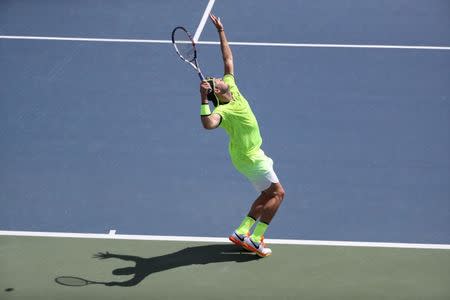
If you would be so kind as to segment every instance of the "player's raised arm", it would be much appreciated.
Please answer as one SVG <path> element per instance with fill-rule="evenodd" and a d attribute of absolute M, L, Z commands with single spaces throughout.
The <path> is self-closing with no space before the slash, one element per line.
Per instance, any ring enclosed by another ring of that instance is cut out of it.
<path fill-rule="evenodd" d="M 220 39 L 221 49 L 223 58 L 224 66 L 224 74 L 234 74 L 234 69 L 232 53 L 231 49 L 229 46 L 225 33 L 224 28 L 219 18 L 212 14 L 210 14 L 210 18 L 213 23 L 218 31 Z"/>

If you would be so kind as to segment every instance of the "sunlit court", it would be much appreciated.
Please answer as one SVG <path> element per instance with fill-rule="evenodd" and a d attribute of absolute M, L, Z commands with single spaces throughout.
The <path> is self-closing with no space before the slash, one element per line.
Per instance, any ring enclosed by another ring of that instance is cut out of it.
<path fill-rule="evenodd" d="M 141 1 L 133 0 L 39 1 L 0 1 L 0 299 L 362 299 L 450 299 L 450 3 L 445 0 L 420 1 L 292 0 L 273 1 L 203 0 Z"/>

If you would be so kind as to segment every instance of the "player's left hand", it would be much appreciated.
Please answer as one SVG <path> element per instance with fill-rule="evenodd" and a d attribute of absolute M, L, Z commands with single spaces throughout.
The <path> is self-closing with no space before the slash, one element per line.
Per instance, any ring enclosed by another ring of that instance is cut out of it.
<path fill-rule="evenodd" d="M 210 14 L 210 18 L 214 25 L 215 25 L 216 29 L 220 31 L 224 30 L 223 24 L 221 23 L 220 18 L 221 17 L 217 17 L 211 13 Z"/>

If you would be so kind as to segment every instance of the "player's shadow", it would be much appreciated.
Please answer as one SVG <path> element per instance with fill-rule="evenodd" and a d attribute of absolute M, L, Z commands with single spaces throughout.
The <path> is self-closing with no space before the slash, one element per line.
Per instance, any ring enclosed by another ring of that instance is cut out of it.
<path fill-rule="evenodd" d="M 168 254 L 154 257 L 146 258 L 136 256 L 108 253 L 109 252 L 95 254 L 93 258 L 104 259 L 114 258 L 127 261 L 134 262 L 134 266 L 119 268 L 112 271 L 112 275 L 133 275 L 131 279 L 123 281 L 100 282 L 96 281 L 95 284 L 103 284 L 107 286 L 119 286 L 128 287 L 137 285 L 148 276 L 152 274 L 184 266 L 195 265 L 203 265 L 212 263 L 229 262 L 235 262 L 240 263 L 252 261 L 259 259 L 259 257 L 253 253 L 247 252 L 234 245 L 218 244 L 212 244 L 203 246 L 190 247 Z"/>

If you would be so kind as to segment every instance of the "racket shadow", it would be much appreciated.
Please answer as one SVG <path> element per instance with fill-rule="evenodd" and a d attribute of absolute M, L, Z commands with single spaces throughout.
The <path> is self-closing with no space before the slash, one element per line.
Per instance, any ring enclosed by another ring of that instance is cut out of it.
<path fill-rule="evenodd" d="M 164 255 L 154 257 L 146 258 L 136 256 L 110 253 L 99 253 L 93 256 L 99 259 L 108 259 L 113 258 L 133 262 L 134 266 L 116 269 L 112 271 L 112 275 L 134 275 L 131 279 L 124 281 L 101 282 L 84 279 L 85 284 L 65 284 L 60 278 L 77 278 L 72 280 L 80 280 L 81 278 L 66 276 L 62 276 L 55 278 L 55 282 L 62 285 L 71 286 L 85 286 L 89 284 L 99 284 L 107 286 L 116 286 L 129 287 L 137 285 L 150 275 L 180 267 L 192 265 L 204 265 L 213 263 L 230 262 L 244 263 L 260 259 L 260 257 L 252 253 L 246 251 L 233 245 L 223 244 L 211 244 L 211 245 L 188 247 L 179 251 Z"/>

